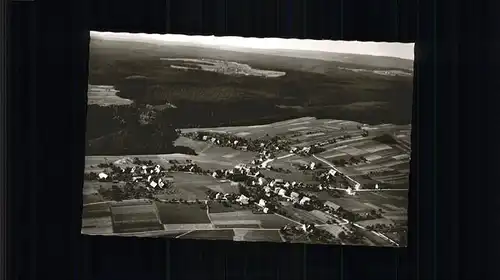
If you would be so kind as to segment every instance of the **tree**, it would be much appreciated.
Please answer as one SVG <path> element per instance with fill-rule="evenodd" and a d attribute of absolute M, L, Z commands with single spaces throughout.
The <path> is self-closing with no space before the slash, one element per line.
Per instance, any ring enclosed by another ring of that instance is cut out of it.
<path fill-rule="evenodd" d="M 347 234 L 343 231 L 341 231 L 338 235 L 339 239 L 344 240 L 346 240 L 348 238 Z"/>

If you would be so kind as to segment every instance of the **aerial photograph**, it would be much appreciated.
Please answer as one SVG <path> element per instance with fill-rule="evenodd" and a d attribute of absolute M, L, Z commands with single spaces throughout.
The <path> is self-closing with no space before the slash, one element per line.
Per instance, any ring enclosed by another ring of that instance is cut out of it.
<path fill-rule="evenodd" d="M 90 32 L 86 151 L 83 190 L 82 234 L 166 238 L 395 247 L 407 247 L 408 224 L 407 220 L 411 143 L 414 43 L 400 43 L 202 36 L 99 32 Z"/>

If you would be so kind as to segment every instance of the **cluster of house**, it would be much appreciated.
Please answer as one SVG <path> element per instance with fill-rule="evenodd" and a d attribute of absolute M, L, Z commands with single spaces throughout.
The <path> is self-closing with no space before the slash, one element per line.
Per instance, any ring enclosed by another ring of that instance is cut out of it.
<path fill-rule="evenodd" d="M 255 159 L 251 161 L 251 164 L 260 166 L 260 168 L 267 169 L 268 169 L 272 166 L 268 165 L 275 159 L 275 155 L 271 152 L 266 149 L 265 149 L 259 153 Z"/>
<path fill-rule="evenodd" d="M 165 170 L 159 165 L 154 165 L 150 166 L 146 165 L 140 166 L 135 166 L 129 169 L 121 168 L 120 167 L 121 173 L 129 172 L 129 177 L 131 174 L 131 181 L 137 183 L 142 183 L 148 191 L 157 188 L 161 189 L 171 184 L 173 178 L 167 175 Z M 102 172 L 98 174 L 99 180 L 104 180 L 115 179 L 117 174 Z"/>
<path fill-rule="evenodd" d="M 174 165 L 169 168 L 170 171 L 191 172 L 194 173 L 199 173 L 203 172 L 203 169 L 196 164 L 194 163 L 187 163 L 189 164 L 179 165 Z"/>
<path fill-rule="evenodd" d="M 314 225 L 310 224 L 303 224 L 299 226 L 285 225 L 281 230 L 281 231 L 289 234 L 299 233 L 299 234 L 303 232 L 310 233 L 312 233 L 315 229 Z"/>
<path fill-rule="evenodd" d="M 251 180 L 251 186 L 260 186 L 264 191 L 266 197 L 271 197 L 276 195 L 290 202 L 297 203 L 303 205 L 311 200 L 309 197 L 299 194 L 296 190 L 305 185 L 301 182 L 299 183 L 294 181 L 292 182 L 285 181 L 282 179 L 267 179 L 263 177 L 256 177 Z M 259 204 L 264 203 L 262 206 L 265 206 L 265 201 L 264 199 L 260 199 Z M 242 200 L 246 199 L 243 195 Z"/>
<path fill-rule="evenodd" d="M 318 178 L 322 182 L 327 183 L 325 184 L 332 183 L 335 179 L 336 176 L 346 178 L 347 187 L 345 189 L 345 190 L 348 195 L 355 195 L 357 190 L 361 189 L 361 184 L 349 178 L 348 178 L 343 174 L 334 169 L 331 169 L 319 175 Z M 374 189 L 379 189 L 378 183 L 377 185 L 376 183 Z M 328 189 L 334 189 L 333 187 L 329 186 Z"/>
<path fill-rule="evenodd" d="M 189 133 L 183 134 L 183 136 L 196 140 L 208 142 L 221 146 L 229 147 L 245 151 L 261 151 L 265 149 L 277 151 L 282 150 L 288 150 L 289 144 L 286 140 L 280 140 L 279 138 L 275 137 L 274 141 L 266 140 L 250 140 L 239 137 L 231 134 L 225 133 L 199 132 Z"/>

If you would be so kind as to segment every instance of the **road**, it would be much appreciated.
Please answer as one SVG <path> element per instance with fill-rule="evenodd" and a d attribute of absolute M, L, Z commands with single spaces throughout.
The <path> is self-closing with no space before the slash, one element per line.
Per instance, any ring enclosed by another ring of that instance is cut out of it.
<path fill-rule="evenodd" d="M 313 157 L 328 165 L 329 166 L 337 172 L 338 172 L 345 175 L 344 176 L 356 185 L 361 185 L 360 183 L 350 177 L 351 176 L 346 175 L 335 167 L 334 165 L 327 160 L 323 158 L 316 156 L 318 155 L 313 155 Z M 358 191 L 357 189 L 356 191 Z"/>

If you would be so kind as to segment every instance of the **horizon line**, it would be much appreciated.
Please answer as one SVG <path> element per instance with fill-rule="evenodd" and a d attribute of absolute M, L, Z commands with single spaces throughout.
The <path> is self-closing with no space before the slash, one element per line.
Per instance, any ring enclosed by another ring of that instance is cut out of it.
<path fill-rule="evenodd" d="M 181 43 L 196 44 L 213 47 L 238 48 L 261 50 L 283 50 L 312 51 L 332 53 L 367 55 L 383 57 L 389 57 L 410 60 L 414 61 L 414 43 L 379 42 L 369 41 L 318 40 L 311 39 L 267 38 L 228 36 L 202 35 L 164 34 L 131 33 L 125 32 L 112 32 L 90 31 L 90 37 L 103 39 L 133 41 L 155 43 Z"/>

